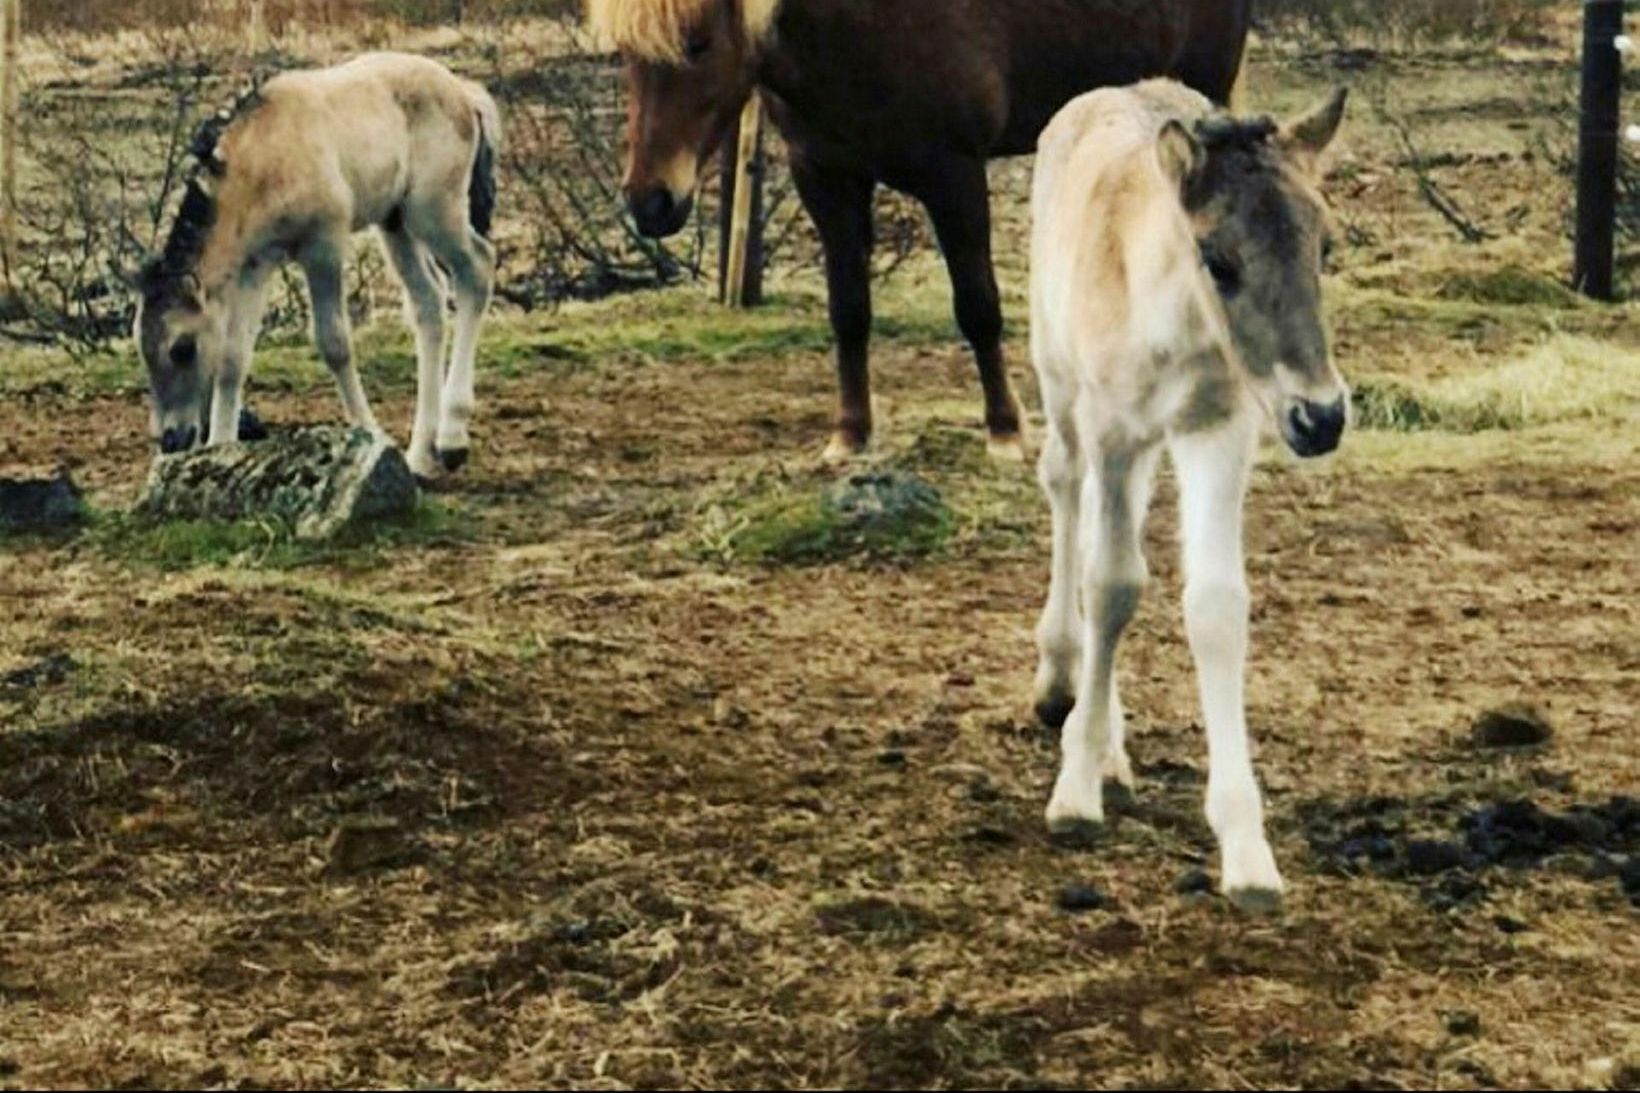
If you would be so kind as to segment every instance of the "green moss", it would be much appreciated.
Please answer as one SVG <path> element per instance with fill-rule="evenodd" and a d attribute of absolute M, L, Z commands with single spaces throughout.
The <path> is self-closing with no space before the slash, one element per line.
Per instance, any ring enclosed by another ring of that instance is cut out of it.
<path fill-rule="evenodd" d="M 958 522 L 936 488 L 908 473 L 887 471 L 857 475 L 838 483 L 810 481 L 790 482 L 763 475 L 745 490 L 707 508 L 701 519 L 700 538 L 706 553 L 731 561 L 785 565 L 815 565 L 854 559 L 889 561 L 924 557 L 941 551 L 950 540 Z"/>
<path fill-rule="evenodd" d="M 253 569 L 285 569 L 321 563 L 366 569 L 378 563 L 381 552 L 408 545 L 435 546 L 466 541 L 471 535 L 471 520 L 441 502 L 425 498 L 415 510 L 403 516 L 348 528 L 324 543 L 298 541 L 289 522 L 273 517 L 234 521 L 194 520 L 163 521 L 131 513 L 95 513 L 88 540 L 106 556 L 134 567 L 172 571 L 214 566 Z"/>

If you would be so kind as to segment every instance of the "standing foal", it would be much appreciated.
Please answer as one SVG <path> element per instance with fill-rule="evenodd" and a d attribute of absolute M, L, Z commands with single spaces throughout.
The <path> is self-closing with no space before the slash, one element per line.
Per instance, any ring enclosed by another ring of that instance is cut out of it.
<path fill-rule="evenodd" d="M 1062 725 L 1062 765 L 1046 816 L 1055 831 L 1103 821 L 1102 778 L 1133 784 L 1114 676 L 1115 651 L 1148 576 L 1139 538 L 1160 453 L 1167 448 L 1179 479 L 1187 630 L 1198 673 L 1211 757 L 1205 812 L 1221 846 L 1223 892 L 1244 908 L 1273 907 L 1283 885 L 1263 829 L 1263 808 L 1249 753 L 1243 694 L 1249 608 L 1241 543 L 1244 496 L 1263 418 L 1274 417 L 1289 448 L 1304 458 L 1335 449 L 1346 424 L 1349 394 L 1331 358 L 1321 312 L 1320 273 L 1329 244 L 1317 162 L 1343 120 L 1344 93 L 1291 124 L 1227 118 L 1200 95 L 1168 80 L 1086 94 L 1063 109 L 1042 136 L 1033 193 L 1031 342 L 1049 426 L 1039 471 L 1053 510 L 1053 583 L 1039 627 L 1038 714 L 1050 725 Z"/>
<path fill-rule="evenodd" d="M 353 425 L 380 431 L 352 361 L 344 288 L 344 263 L 351 234 L 375 226 L 406 292 L 406 313 L 417 334 L 418 394 L 408 462 L 419 477 L 458 467 L 467 459 L 478 329 L 492 292 L 495 252 L 487 238 L 495 200 L 494 157 L 501 135 L 497 108 L 487 92 L 432 61 L 404 54 L 377 53 L 332 68 L 282 74 L 223 118 L 206 123 L 193 145 L 201 167 L 188 185 L 162 255 L 141 273 L 135 335 L 151 378 L 154 435 L 164 453 L 186 450 L 199 440 L 218 445 L 236 440 L 243 382 L 262 319 L 268 278 L 279 263 L 293 257 L 305 272 L 311 295 L 316 342 L 338 385 L 346 418 Z M 448 380 L 443 373 L 446 278 L 457 304 Z"/>

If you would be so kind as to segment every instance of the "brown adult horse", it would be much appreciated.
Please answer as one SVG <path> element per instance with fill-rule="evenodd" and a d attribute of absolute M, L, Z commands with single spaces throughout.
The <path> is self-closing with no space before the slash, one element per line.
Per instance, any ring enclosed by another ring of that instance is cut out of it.
<path fill-rule="evenodd" d="M 991 258 L 986 159 L 1033 152 L 1041 129 L 1069 99 L 1092 88 L 1172 75 L 1221 104 L 1227 100 L 1240 68 L 1253 0 L 588 0 L 590 23 L 625 55 L 629 88 L 627 200 L 639 230 L 656 238 L 677 232 L 686 223 L 701 166 L 721 142 L 750 93 L 760 91 L 789 147 L 795 184 L 823 242 L 840 383 L 840 418 L 827 455 L 841 457 L 863 450 L 872 430 L 868 365 L 873 192 L 879 182 L 917 198 L 930 214 L 953 284 L 957 323 L 977 356 L 993 453 L 1023 458 L 1022 416 L 1002 358 L 1002 314 Z"/>

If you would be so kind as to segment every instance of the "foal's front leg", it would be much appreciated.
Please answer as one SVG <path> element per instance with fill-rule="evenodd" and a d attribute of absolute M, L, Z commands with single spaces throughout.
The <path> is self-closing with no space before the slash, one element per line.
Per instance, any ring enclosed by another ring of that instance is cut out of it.
<path fill-rule="evenodd" d="M 1046 813 L 1050 831 L 1063 832 L 1103 821 L 1103 778 L 1110 776 L 1131 784 L 1114 675 L 1116 646 L 1137 609 L 1148 572 L 1139 539 L 1156 466 L 1158 449 L 1097 450 L 1098 434 L 1083 427 L 1080 440 L 1088 447 L 1080 497 L 1080 565 L 1083 579 L 1084 639 L 1075 705 L 1062 730 L 1062 766 Z"/>
<path fill-rule="evenodd" d="M 1251 910 L 1268 910 L 1278 906 L 1283 885 L 1264 831 L 1262 799 L 1252 766 L 1245 717 L 1244 683 L 1249 607 L 1242 547 L 1243 503 L 1256 441 L 1256 426 L 1244 420 L 1214 432 L 1174 437 L 1170 443 L 1179 481 L 1186 584 L 1184 608 L 1190 644 L 1197 666 L 1200 693 L 1208 739 L 1210 768 L 1205 815 L 1220 843 L 1222 862 L 1221 889 L 1237 904 Z"/>
<path fill-rule="evenodd" d="M 272 268 L 264 263 L 257 263 L 246 270 L 232 290 L 228 303 L 229 313 L 224 357 L 218 370 L 213 387 L 207 445 L 214 446 L 237 442 L 243 397 L 243 387 L 266 306 L 266 284 Z"/>
<path fill-rule="evenodd" d="M 332 372 L 340 395 L 346 420 L 352 425 L 377 433 L 382 432 L 372 411 L 353 361 L 349 325 L 346 312 L 343 260 L 345 245 L 331 241 L 317 241 L 302 255 L 301 262 L 308 282 L 314 318 L 314 336 L 320 354 Z"/>

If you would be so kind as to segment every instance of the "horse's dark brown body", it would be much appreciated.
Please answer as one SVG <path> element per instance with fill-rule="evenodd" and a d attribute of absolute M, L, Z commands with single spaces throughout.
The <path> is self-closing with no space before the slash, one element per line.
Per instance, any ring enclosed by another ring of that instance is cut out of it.
<path fill-rule="evenodd" d="M 1174 76 L 1220 103 L 1227 101 L 1241 64 L 1252 0 L 783 0 L 771 33 L 760 43 L 744 43 L 750 72 L 790 148 L 796 183 L 823 241 L 842 389 L 836 448 L 859 450 L 871 432 L 867 347 L 871 317 L 869 282 L 872 192 L 879 182 L 908 193 L 926 205 L 952 278 L 958 324 L 975 351 L 987 399 L 987 423 L 996 442 L 1018 442 L 1020 419 L 1000 352 L 1002 321 L 992 266 L 985 162 L 992 157 L 1033 152 L 1039 132 L 1067 101 L 1087 90 L 1153 76 Z M 641 227 L 645 224 L 643 180 L 633 178 L 628 191 Z M 634 134 L 654 129 L 638 122 L 645 103 L 635 101 Z M 731 23 L 736 0 L 723 0 L 732 7 L 717 20 Z M 633 89 L 640 99 L 646 80 L 638 78 Z"/>

